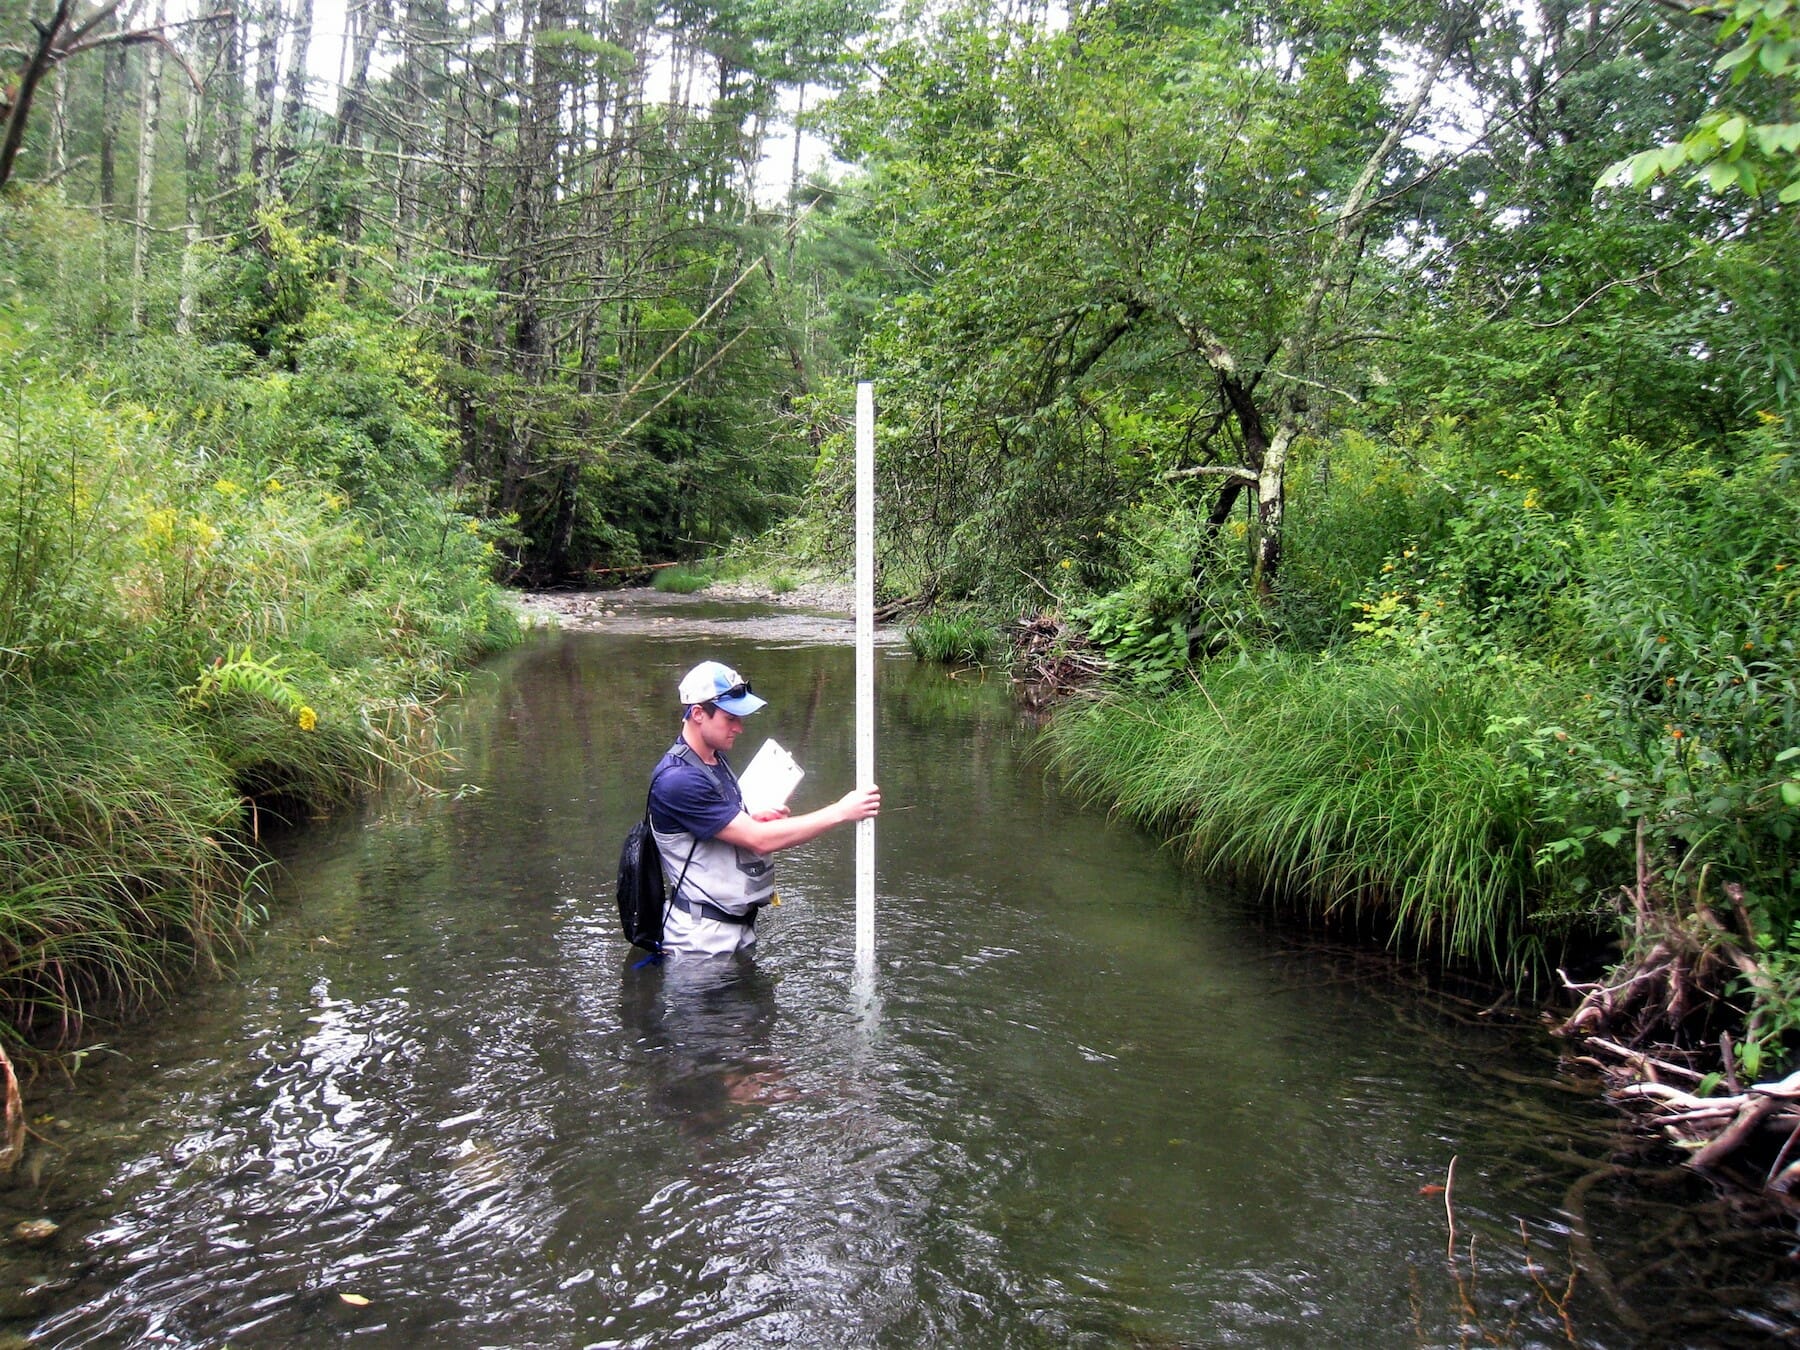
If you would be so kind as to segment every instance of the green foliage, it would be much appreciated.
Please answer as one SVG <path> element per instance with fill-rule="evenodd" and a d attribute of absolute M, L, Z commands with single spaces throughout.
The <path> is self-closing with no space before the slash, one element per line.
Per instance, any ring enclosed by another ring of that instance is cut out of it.
<path fill-rule="evenodd" d="M 946 665 L 985 665 L 1004 647 L 1003 639 L 997 631 L 972 616 L 934 613 L 925 615 L 906 629 L 906 641 L 917 660 Z"/>
<path fill-rule="evenodd" d="M 447 479 L 449 434 L 441 401 L 436 394 L 437 362 L 421 349 L 414 334 L 394 332 L 369 318 L 337 310 L 313 310 L 293 336 L 292 373 L 271 373 L 257 380 L 238 382 L 237 443 L 241 454 L 271 466 L 292 465 L 332 484 L 363 510 L 384 521 L 402 519 L 417 508 L 421 489 Z"/>
<path fill-rule="evenodd" d="M 441 417 L 431 408 L 431 368 L 404 337 L 318 305 L 288 329 L 290 366 L 165 338 L 98 354 L 47 334 L 23 295 L 0 318 L 0 890 L 0 1012 L 15 1032 L 72 1037 L 87 1012 L 143 1002 L 175 971 L 224 948 L 250 916 L 254 859 L 241 845 L 256 812 L 276 804 L 302 813 L 347 800 L 392 773 L 418 776 L 436 755 L 433 704 L 472 657 L 518 638 L 518 620 L 489 580 L 506 527 L 462 513 L 443 490 Z M 24 272 L 49 269 L 30 218 L 0 219 L 0 251 Z"/>
<path fill-rule="evenodd" d="M 1407 549 L 1442 518 L 1449 506 L 1444 488 L 1417 468 L 1420 456 L 1439 457 L 1430 430 L 1411 448 L 1349 430 L 1329 441 L 1311 441 L 1301 447 L 1288 506 L 1288 549 L 1279 582 L 1279 621 L 1283 642 L 1301 650 L 1318 651 L 1350 638 L 1369 584 L 1392 558 L 1407 559 Z M 1229 528 L 1240 539 L 1245 531 L 1235 520 Z"/>
<path fill-rule="evenodd" d="M 1193 558 L 1211 546 L 1211 534 L 1203 517 L 1164 494 L 1107 517 L 1118 550 L 1132 563 L 1122 586 L 1069 606 L 1069 617 L 1127 679 L 1149 689 L 1166 686 L 1185 672 L 1189 650 L 1188 617 L 1196 596 Z M 1062 571 L 1073 572 L 1072 561 L 1064 560 Z M 1242 522 L 1237 524 L 1236 538 L 1242 540 Z"/>
<path fill-rule="evenodd" d="M 662 592 L 681 594 L 693 593 L 708 588 L 712 583 L 712 577 L 704 571 L 688 567 L 673 566 L 661 568 L 654 573 L 653 588 Z"/>
<path fill-rule="evenodd" d="M 1258 373 L 1281 362 L 1322 256 L 1332 202 L 1341 200 L 1391 114 L 1372 36 L 1381 18 L 1356 6 L 1261 14 L 1267 28 L 1171 11 L 1148 17 L 1094 9 L 1063 33 L 1008 27 L 971 8 L 932 14 L 899 31 L 881 54 L 881 89 L 841 101 L 836 125 L 877 163 L 869 182 L 886 246 L 909 264 L 901 293 L 870 337 L 866 358 L 881 375 L 883 470 L 908 488 L 885 513 L 887 563 L 919 594 L 1010 606 L 1040 588 L 1067 590 L 1060 564 L 1072 560 L 1081 590 L 1103 590 L 1117 545 L 1103 541 L 1114 505 L 1179 484 L 1190 511 L 1212 512 L 1222 480 L 1193 473 L 1256 454 L 1243 438 L 1264 432 L 1261 411 L 1231 402 L 1221 371 L 1237 370 L 1230 387 L 1254 405 L 1279 383 Z M 1229 556 L 1240 588 L 1251 557 L 1245 549 L 1205 560 L 1210 574 Z"/>
<path fill-rule="evenodd" d="M 1792 109 L 1780 98 L 1800 68 L 1800 5 L 1793 0 L 1722 0 L 1696 6 L 1697 13 L 1719 16 L 1718 44 L 1736 43 L 1716 61 L 1715 71 L 1729 75 L 1732 88 L 1742 95 L 1766 84 L 1770 97 L 1760 103 L 1730 104 L 1709 110 L 1680 139 L 1613 164 L 1604 180 L 1623 180 L 1638 188 L 1692 166 L 1690 181 L 1718 193 L 1736 189 L 1754 196 L 1773 190 L 1783 205 L 1800 204 L 1800 121 L 1791 120 Z M 1761 110 L 1772 104 L 1777 111 L 1765 119 Z"/>
<path fill-rule="evenodd" d="M 1737 993 L 1748 996 L 1755 1009 L 1744 1036 L 1736 1047 L 1739 1067 L 1750 1081 L 1760 1081 L 1765 1070 L 1777 1067 L 1800 1036 L 1800 923 L 1782 932 L 1757 934 L 1757 974 L 1740 977 Z"/>
<path fill-rule="evenodd" d="M 1596 803 L 1617 802 L 1606 829 L 1649 821 L 1653 840 L 1679 869 L 1743 883 L 1781 930 L 1794 915 L 1795 885 L 1783 860 L 1792 826 L 1776 788 L 1778 755 L 1800 738 L 1794 614 L 1800 590 L 1789 576 L 1800 522 L 1792 490 L 1792 455 L 1771 423 L 1739 439 L 1730 457 L 1671 449 L 1654 456 L 1630 438 L 1595 444 L 1579 420 L 1545 423 L 1513 466 L 1496 469 L 1496 487 L 1467 489 L 1462 510 L 1439 535 L 1389 563 L 1394 579 L 1382 598 L 1422 620 L 1416 640 L 1451 638 L 1499 657 L 1522 653 L 1590 674 L 1582 746 L 1592 745 L 1591 796 Z"/>
<path fill-rule="evenodd" d="M 290 709 L 303 729 L 311 729 L 307 722 L 316 720 L 301 715 L 308 710 L 300 694 L 289 681 L 290 671 L 253 657 L 247 644 L 240 653 L 223 655 L 202 670 L 194 686 L 185 692 L 191 704 L 201 709 L 238 695 L 250 695 Z"/>
<path fill-rule="evenodd" d="M 1197 667 L 1190 685 L 1152 695 L 1116 693 L 1060 713 L 1050 730 L 1054 759 L 1080 792 L 1115 805 L 1128 816 L 1172 835 L 1201 866 L 1306 900 L 1324 912 L 1342 908 L 1391 931 L 1396 942 L 1510 972 L 1523 981 L 1538 977 L 1545 929 L 1535 898 L 1541 887 L 1534 795 L 1527 773 L 1507 756 L 1495 710 L 1532 707 L 1530 686 L 1442 661 L 1385 657 L 1298 658 L 1269 654 Z"/>

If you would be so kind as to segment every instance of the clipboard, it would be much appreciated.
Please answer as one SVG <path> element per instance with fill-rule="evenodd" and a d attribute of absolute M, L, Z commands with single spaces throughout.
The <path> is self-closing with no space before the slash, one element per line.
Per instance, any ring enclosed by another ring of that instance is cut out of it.
<path fill-rule="evenodd" d="M 737 779 L 745 810 L 753 815 L 785 806 L 796 786 L 804 776 L 804 771 L 791 754 L 772 739 L 763 744 Z"/>

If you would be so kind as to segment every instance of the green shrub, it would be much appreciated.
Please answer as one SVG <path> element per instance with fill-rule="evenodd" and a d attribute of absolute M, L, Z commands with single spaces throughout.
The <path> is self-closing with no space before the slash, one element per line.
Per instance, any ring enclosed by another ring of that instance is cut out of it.
<path fill-rule="evenodd" d="M 687 594 L 704 590 L 712 584 L 712 576 L 694 567 L 677 565 L 656 570 L 652 584 L 655 590 L 666 593 Z"/>
<path fill-rule="evenodd" d="M 1278 579 L 1280 624 L 1284 640 L 1303 650 L 1321 650 L 1350 637 L 1358 601 L 1370 579 L 1381 576 L 1383 565 L 1412 545 L 1440 519 L 1450 502 L 1449 493 L 1414 466 L 1416 457 L 1441 460 L 1449 428 L 1434 427 L 1404 446 L 1347 431 L 1330 442 L 1303 440 L 1288 480 L 1283 559 Z M 1235 521 L 1227 528 L 1242 532 L 1242 525 Z"/>
<path fill-rule="evenodd" d="M 1165 687 L 1179 677 L 1188 664 L 1190 624 L 1201 607 L 1201 585 L 1196 576 L 1207 574 L 1207 567 L 1196 568 L 1196 557 L 1212 558 L 1235 547 L 1241 555 L 1242 529 L 1221 541 L 1208 527 L 1203 516 L 1172 498 L 1161 498 L 1132 507 L 1114 527 L 1131 565 L 1127 578 L 1115 589 L 1069 606 L 1069 617 L 1089 641 L 1102 650 L 1120 675 L 1146 688 Z M 1221 612 L 1221 632 L 1231 628 Z"/>
<path fill-rule="evenodd" d="M 997 631 L 971 617 L 928 613 L 906 629 L 906 641 L 918 660 L 948 665 L 985 665 L 1003 646 L 1003 639 Z"/>

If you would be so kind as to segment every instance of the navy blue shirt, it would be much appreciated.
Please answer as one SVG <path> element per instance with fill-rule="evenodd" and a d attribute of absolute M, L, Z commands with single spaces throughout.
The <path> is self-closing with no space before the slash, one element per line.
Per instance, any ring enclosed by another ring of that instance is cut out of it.
<path fill-rule="evenodd" d="M 649 795 L 653 828 L 666 833 L 684 831 L 703 841 L 713 838 L 743 810 L 741 792 L 726 758 L 721 752 L 715 765 L 703 766 L 694 750 L 679 741 L 658 763 Z"/>

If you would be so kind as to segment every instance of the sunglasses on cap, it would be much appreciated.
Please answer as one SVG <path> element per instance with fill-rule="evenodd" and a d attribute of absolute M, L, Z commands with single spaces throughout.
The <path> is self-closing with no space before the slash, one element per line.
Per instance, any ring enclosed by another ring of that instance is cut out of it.
<path fill-rule="evenodd" d="M 749 681 L 744 680 L 715 695 L 715 699 L 735 699 L 753 693 L 753 686 Z"/>

